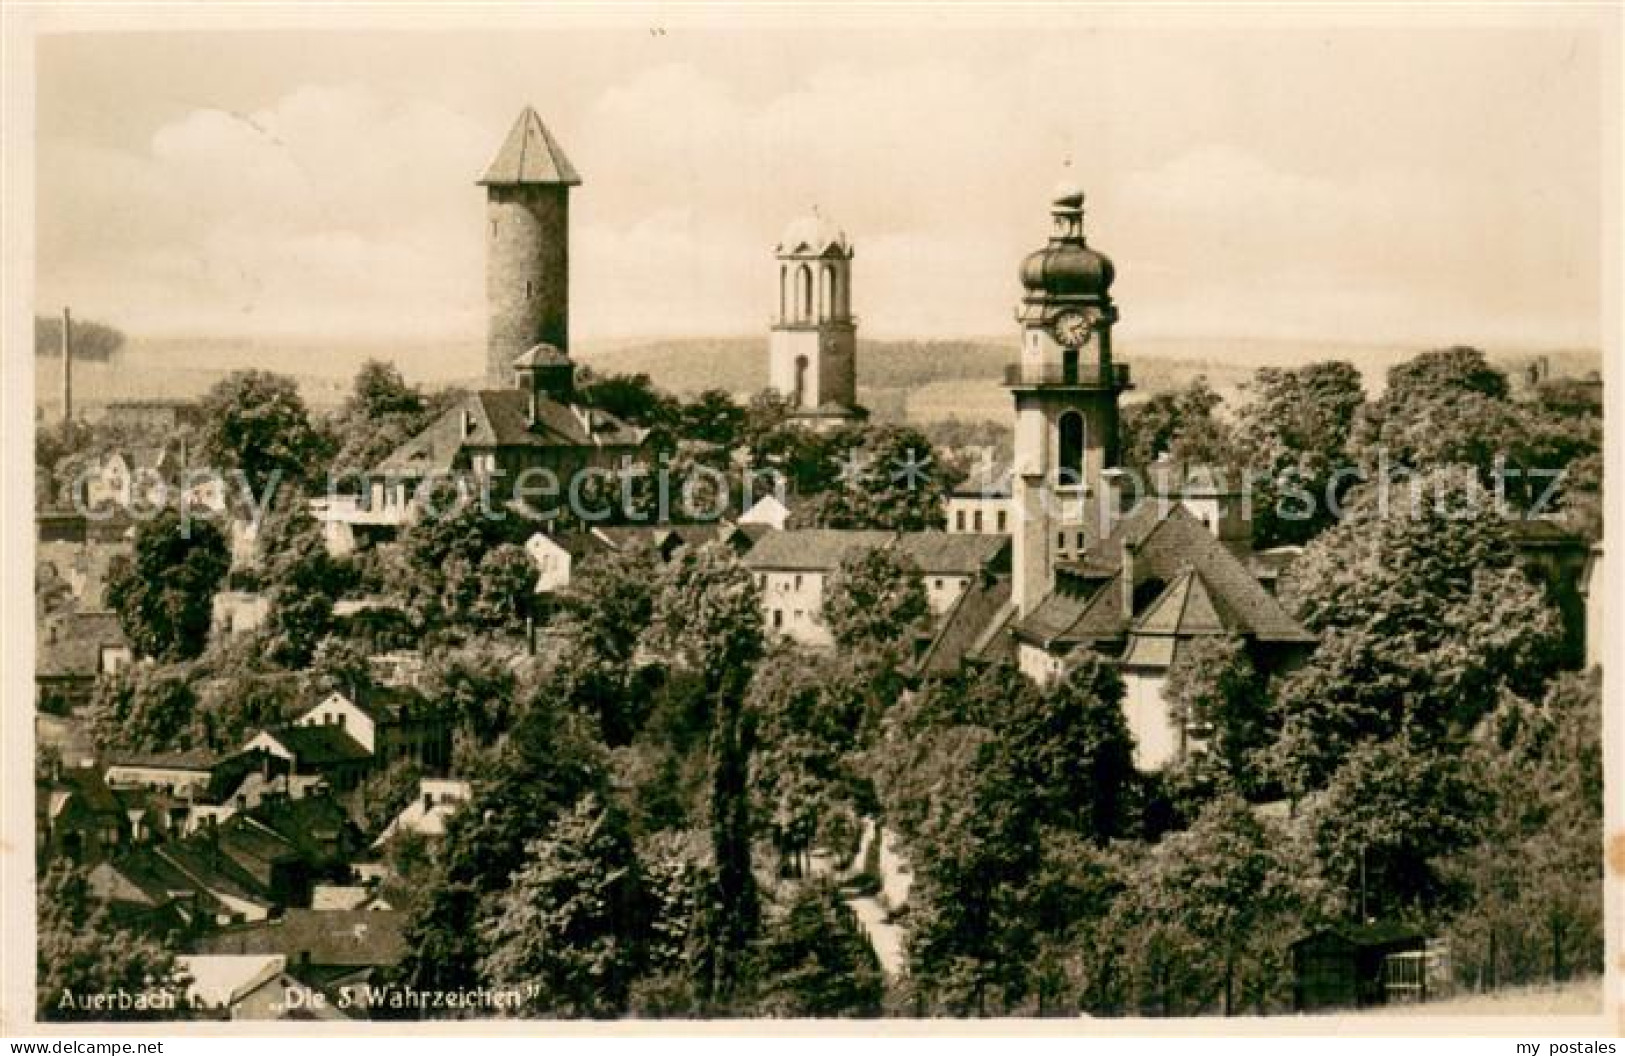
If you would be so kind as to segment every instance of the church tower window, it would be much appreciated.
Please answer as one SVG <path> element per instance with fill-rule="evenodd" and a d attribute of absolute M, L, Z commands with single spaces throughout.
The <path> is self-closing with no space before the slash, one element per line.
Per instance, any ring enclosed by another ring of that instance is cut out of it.
<path fill-rule="evenodd" d="M 1058 483 L 1064 486 L 1080 485 L 1083 481 L 1085 434 L 1085 426 L 1082 414 L 1077 411 L 1067 411 L 1061 415 L 1058 423 L 1059 439 Z"/>

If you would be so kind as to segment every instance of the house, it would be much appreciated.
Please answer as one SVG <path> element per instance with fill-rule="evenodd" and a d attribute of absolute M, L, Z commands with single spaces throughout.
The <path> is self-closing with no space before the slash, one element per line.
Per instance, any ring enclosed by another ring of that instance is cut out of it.
<path fill-rule="evenodd" d="M 956 534 L 974 533 L 1007 534 L 1010 530 L 1011 481 L 1009 468 L 997 469 L 984 465 L 981 471 L 973 474 L 950 491 L 945 504 L 947 531 Z"/>
<path fill-rule="evenodd" d="M 757 501 L 737 519 L 737 524 L 744 526 L 761 526 L 777 531 L 785 530 L 791 516 L 791 511 L 778 495 L 769 494 Z"/>
<path fill-rule="evenodd" d="M 147 399 L 121 399 L 109 401 L 104 408 L 103 423 L 124 430 L 152 435 L 174 436 L 184 429 L 198 424 L 202 421 L 201 405 L 196 400 L 151 398 Z"/>
<path fill-rule="evenodd" d="M 313 997 L 313 989 L 287 972 L 287 957 L 279 954 L 216 955 L 192 954 L 177 956 L 177 967 L 190 980 L 186 997 L 193 1016 L 205 1019 L 253 1021 L 290 1020 L 344 1021 L 350 1018 L 337 1009 L 336 1003 L 323 997 Z"/>
<path fill-rule="evenodd" d="M 900 533 L 893 544 L 895 550 L 920 570 L 931 612 L 938 617 L 943 616 L 974 582 L 989 574 L 1009 573 L 1010 541 L 1006 536 L 985 534 L 979 535 L 927 531 Z"/>
<path fill-rule="evenodd" d="M 1429 973 L 1426 969 L 1427 940 L 1420 932 L 1391 922 L 1326 928 L 1298 939 L 1291 946 L 1294 976 L 1294 1006 L 1300 1013 L 1380 1005 L 1396 999 L 1426 999 Z"/>
<path fill-rule="evenodd" d="M 211 604 L 211 632 L 216 635 L 233 635 L 253 632 L 264 626 L 270 615 L 270 599 L 267 595 L 252 591 L 226 589 L 214 593 Z"/>
<path fill-rule="evenodd" d="M 651 548 L 661 562 L 669 562 L 686 548 L 697 548 L 713 543 L 721 543 L 741 555 L 749 551 L 758 539 L 769 530 L 758 525 L 744 526 L 725 521 L 695 524 L 671 524 L 625 525 L 596 527 L 591 530 L 591 536 L 611 552 L 625 552 L 641 546 Z"/>
<path fill-rule="evenodd" d="M 36 704 L 40 710 L 62 714 L 88 703 L 97 678 L 117 673 L 132 661 L 133 655 L 116 613 L 108 611 L 69 611 L 45 620 L 37 648 L 35 672 Z"/>
<path fill-rule="evenodd" d="M 218 760 L 212 753 L 200 750 L 154 753 L 116 753 L 109 757 L 104 776 L 109 786 L 116 789 L 131 789 L 136 788 L 161 790 L 181 799 L 207 798 Z"/>
<path fill-rule="evenodd" d="M 83 499 L 86 510 L 97 511 L 116 509 L 131 510 L 139 508 L 154 509 L 164 505 L 168 497 L 167 477 L 173 475 L 174 462 L 166 448 L 153 446 L 115 450 L 104 456 L 83 478 Z"/>
<path fill-rule="evenodd" d="M 787 637 L 808 646 L 831 648 L 833 640 L 822 618 L 825 583 L 847 557 L 890 545 L 895 533 L 884 531 L 810 529 L 768 533 L 745 555 L 744 564 L 753 574 L 760 593 L 767 630 L 772 634 Z"/>
<path fill-rule="evenodd" d="M 434 769 L 444 768 L 450 761 L 452 724 L 444 711 L 427 701 L 413 688 L 401 686 L 380 686 L 352 695 L 335 690 L 296 719 L 294 725 L 300 728 L 335 727 L 347 734 L 371 758 L 371 765 L 381 768 L 404 758 Z"/>
<path fill-rule="evenodd" d="M 286 958 L 288 971 L 302 981 L 329 991 L 370 980 L 379 970 L 396 967 L 408 952 L 404 934 L 406 912 L 397 910 L 320 911 L 308 909 L 289 909 L 279 917 L 228 928 L 198 938 L 193 944 L 194 952 L 218 955 L 280 955 Z"/>
<path fill-rule="evenodd" d="M 126 513 L 116 511 L 95 521 L 77 510 L 45 509 L 36 516 L 36 577 L 42 590 L 56 582 L 65 587 L 76 608 L 89 611 L 103 610 L 106 606 L 106 583 L 114 560 L 133 555 L 134 523 Z"/>
<path fill-rule="evenodd" d="M 648 430 L 632 427 L 609 414 L 574 403 L 575 364 L 560 348 L 538 343 L 512 361 L 518 383 L 512 388 L 480 390 L 467 396 L 419 434 L 389 454 L 368 475 L 358 511 L 369 516 L 397 516 L 396 512 L 417 505 L 422 484 L 462 479 L 496 482 L 491 491 L 530 485 L 556 496 L 565 493 L 578 472 L 613 473 L 640 456 Z"/>
<path fill-rule="evenodd" d="M 418 797 L 391 820 L 373 843 L 373 848 L 382 848 L 396 835 L 408 833 L 437 838 L 445 834 L 447 821 L 472 797 L 472 788 L 469 782 L 458 780 L 425 778 L 420 780 Z"/>
<path fill-rule="evenodd" d="M 206 870 L 202 877 L 179 864 L 163 844 L 138 848 L 92 867 L 87 883 L 117 923 L 151 934 L 189 934 L 236 921 L 259 918 L 269 912 L 269 905 L 257 901 L 233 883 Z"/>
<path fill-rule="evenodd" d="M 616 546 L 595 532 L 568 532 L 552 536 L 538 531 L 523 544 L 537 571 L 537 582 L 535 588 L 536 594 L 555 594 L 569 587 L 573 570 L 582 562 L 597 554 L 612 552 Z"/>
<path fill-rule="evenodd" d="M 1188 642 L 1201 637 L 1234 636 L 1246 641 L 1256 667 L 1266 671 L 1283 670 L 1304 659 L 1316 641 L 1257 580 L 1236 553 L 1180 501 L 1143 500 L 1079 561 L 1057 564 L 1055 588 L 1026 616 L 1011 620 L 1020 669 L 1039 682 L 1062 677 L 1075 650 L 1089 649 L 1114 658 L 1125 682 L 1125 713 L 1136 743 L 1136 764 L 1147 771 L 1161 768 L 1195 747 L 1193 732 L 1174 722 L 1162 693 L 1170 669 Z"/>
<path fill-rule="evenodd" d="M 260 731 L 243 746 L 243 752 L 260 752 L 285 760 L 295 775 L 319 775 L 337 793 L 346 793 L 357 787 L 371 769 L 373 754 L 338 725 L 296 725 Z"/>
<path fill-rule="evenodd" d="M 80 863 L 94 862 L 116 853 L 129 842 L 129 827 L 125 809 L 95 768 L 61 767 L 52 776 L 36 783 L 36 848 L 45 860 L 59 855 Z"/>

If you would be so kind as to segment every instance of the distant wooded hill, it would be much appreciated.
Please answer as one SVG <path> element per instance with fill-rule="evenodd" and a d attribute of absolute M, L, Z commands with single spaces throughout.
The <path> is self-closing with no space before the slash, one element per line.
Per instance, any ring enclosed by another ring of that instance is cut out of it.
<path fill-rule="evenodd" d="M 125 335 L 114 327 L 88 319 L 73 319 L 72 330 L 74 359 L 108 361 L 125 343 Z M 60 355 L 62 332 L 62 318 L 50 316 L 35 316 L 35 352 L 37 356 L 56 357 Z"/>

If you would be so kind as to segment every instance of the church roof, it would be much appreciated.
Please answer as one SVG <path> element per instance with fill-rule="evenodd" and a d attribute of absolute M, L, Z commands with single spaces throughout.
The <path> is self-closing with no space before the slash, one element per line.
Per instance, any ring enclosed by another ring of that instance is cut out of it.
<path fill-rule="evenodd" d="M 1043 645 L 1118 638 L 1132 630 L 1122 611 L 1122 547 L 1126 541 L 1135 551 L 1136 585 L 1152 582 L 1166 584 L 1149 604 L 1134 615 L 1133 632 L 1187 637 L 1203 634 L 1235 633 L 1270 642 L 1310 643 L 1315 640 L 1258 581 L 1248 568 L 1181 504 L 1147 500 L 1123 517 L 1103 541 L 1086 553 L 1083 565 L 1088 570 L 1118 569 L 1110 576 L 1091 591 L 1054 591 L 1022 621 L 1017 632 L 1025 639 Z"/>
<path fill-rule="evenodd" d="M 784 230 L 777 247 L 778 254 L 782 256 L 824 256 L 832 250 L 839 255 L 850 255 L 851 246 L 843 230 L 815 209 L 811 214 L 793 220 Z"/>
<path fill-rule="evenodd" d="M 521 113 L 478 183 L 485 186 L 502 185 L 552 185 L 575 186 L 581 184 L 581 179 L 558 144 L 533 108 L 527 106 Z"/>

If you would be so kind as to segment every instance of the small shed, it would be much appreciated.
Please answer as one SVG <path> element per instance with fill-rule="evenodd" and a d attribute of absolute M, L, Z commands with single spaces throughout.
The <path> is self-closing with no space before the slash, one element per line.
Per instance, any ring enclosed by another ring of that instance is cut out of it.
<path fill-rule="evenodd" d="M 1399 966 L 1411 964 L 1427 951 L 1426 938 L 1420 931 L 1395 923 L 1332 926 L 1299 938 L 1291 947 L 1294 970 L 1294 1006 L 1300 1013 L 1384 1004 L 1389 998 L 1389 980 Z"/>

